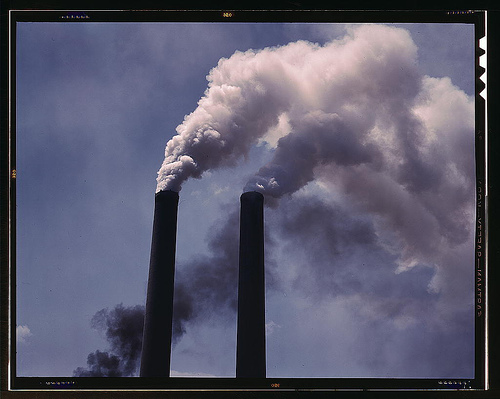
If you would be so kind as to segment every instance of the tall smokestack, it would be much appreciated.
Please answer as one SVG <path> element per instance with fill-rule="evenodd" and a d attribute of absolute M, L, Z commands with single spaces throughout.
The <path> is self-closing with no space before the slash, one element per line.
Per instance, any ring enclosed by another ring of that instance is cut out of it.
<path fill-rule="evenodd" d="M 265 290 L 264 267 L 264 228 L 263 205 L 264 199 L 263 195 L 254 191 L 241 194 L 240 235 L 238 305 L 237 347 L 236 378 L 266 378 L 266 373 L 265 322 Z"/>
<path fill-rule="evenodd" d="M 151 253 L 144 330 L 140 373 L 140 377 L 169 377 L 172 333 L 173 299 L 177 219 L 177 213 L 179 196 L 177 192 L 168 190 L 156 193 Z"/>

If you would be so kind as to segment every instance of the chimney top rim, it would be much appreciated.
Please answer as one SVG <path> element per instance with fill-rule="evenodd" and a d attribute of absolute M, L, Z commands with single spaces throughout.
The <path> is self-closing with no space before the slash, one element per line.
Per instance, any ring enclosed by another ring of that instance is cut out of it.
<path fill-rule="evenodd" d="M 240 197 L 241 200 L 245 199 L 243 198 L 262 199 L 262 200 L 264 199 L 264 195 L 260 192 L 256 191 L 247 191 L 243 193 L 242 193 Z"/>
<path fill-rule="evenodd" d="M 155 197 L 166 196 L 179 197 L 179 192 L 178 192 L 171 190 L 162 190 L 155 193 Z"/>

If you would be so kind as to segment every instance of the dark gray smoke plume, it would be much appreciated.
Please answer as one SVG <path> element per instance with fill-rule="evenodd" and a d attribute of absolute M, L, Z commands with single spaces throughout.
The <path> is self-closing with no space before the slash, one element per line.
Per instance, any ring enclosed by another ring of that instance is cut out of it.
<path fill-rule="evenodd" d="M 286 194 L 292 194 L 315 179 L 314 169 L 319 165 L 335 163 L 341 166 L 353 166 L 366 163 L 373 162 L 380 157 L 375 146 L 362 144 L 358 137 L 359 132 L 345 123 L 335 114 L 328 114 L 313 113 L 304 117 L 303 121 L 293 128 L 292 132 L 279 139 L 272 161 L 261 168 L 258 172 L 247 184 L 244 191 L 256 190 L 274 198 L 279 198 Z"/>
<path fill-rule="evenodd" d="M 274 232 L 287 252 L 293 257 L 295 264 L 300 265 L 302 271 L 293 282 L 293 287 L 307 293 L 308 297 L 318 300 L 353 295 L 373 298 L 391 296 L 391 304 L 386 302 L 386 310 L 395 314 L 409 312 L 408 305 L 418 301 L 421 312 L 427 311 L 431 301 L 435 301 L 437 296 L 428 294 L 427 288 L 435 272 L 429 265 L 420 264 L 406 273 L 394 274 L 397 257 L 382 246 L 371 218 L 366 215 L 354 213 L 346 207 L 333 202 L 329 203 L 310 195 L 303 195 L 281 200 L 279 211 L 274 215 L 276 228 Z"/>
<path fill-rule="evenodd" d="M 174 300 L 174 310 L 173 339 L 174 345 L 186 331 L 190 323 L 197 323 L 207 318 L 214 317 L 225 319 L 228 323 L 236 321 L 239 251 L 239 207 L 235 206 L 234 210 L 228 212 L 227 216 L 216 223 L 210 230 L 212 234 L 208 239 L 209 255 L 197 255 L 189 262 L 176 266 L 176 282 Z M 273 246 L 273 242 L 268 231 L 265 231 L 266 283 L 268 287 L 273 287 L 276 283 L 273 260 L 271 254 Z M 229 204 L 225 209 L 231 209 Z M 237 198 L 234 203 L 239 203 Z"/>
<path fill-rule="evenodd" d="M 225 220 L 221 220 L 212 230 L 214 235 L 208 239 L 211 255 L 196 257 L 188 264 L 177 265 L 174 301 L 173 326 L 173 344 L 174 346 L 186 331 L 188 324 L 216 315 L 223 316 L 229 320 L 235 320 L 237 305 L 237 281 L 239 250 L 239 209 L 235 207 Z M 74 371 L 74 376 L 87 377 L 123 377 L 137 375 L 140 359 L 144 319 L 144 305 L 126 308 L 120 304 L 112 310 L 103 309 L 94 315 L 91 322 L 92 327 L 105 333 L 111 350 L 104 352 L 98 350 L 89 354 L 86 368 L 80 367 Z"/>
<path fill-rule="evenodd" d="M 230 212 L 226 220 L 221 220 L 218 225 L 211 230 L 213 234 L 208 240 L 210 255 L 195 256 L 192 261 L 186 264 L 179 264 L 176 270 L 176 282 L 174 300 L 174 316 L 173 339 L 174 343 L 185 333 L 188 323 L 201 318 L 214 315 L 222 315 L 235 318 L 235 311 L 237 307 L 237 285 L 239 250 L 239 215 L 237 208 L 232 212 Z"/>
<path fill-rule="evenodd" d="M 124 307 L 123 304 L 118 304 L 113 310 L 103 309 L 95 314 L 91 321 L 91 327 L 105 333 L 106 338 L 110 346 L 110 350 L 106 352 L 102 352 L 98 350 L 88 355 L 87 362 L 87 368 L 79 367 L 74 371 L 73 375 L 77 377 L 125 377 L 137 375 L 142 344 L 142 339 L 144 319 L 144 307 L 139 305 L 132 307 Z"/>
<path fill-rule="evenodd" d="M 107 352 L 102 352 L 97 350 L 94 352 L 89 354 L 87 358 L 87 368 L 79 367 L 73 372 L 73 376 L 80 377 L 119 377 L 123 376 L 120 366 L 121 359 L 115 355 L 111 355 Z"/>

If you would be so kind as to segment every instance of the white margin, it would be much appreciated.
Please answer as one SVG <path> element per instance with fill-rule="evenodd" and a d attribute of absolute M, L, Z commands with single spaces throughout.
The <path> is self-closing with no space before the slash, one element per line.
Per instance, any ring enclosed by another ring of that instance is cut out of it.
<path fill-rule="evenodd" d="M 489 171 L 488 166 L 489 162 L 488 149 L 489 140 L 488 121 L 488 104 L 487 91 L 488 93 L 487 76 L 488 70 L 487 66 L 488 62 L 487 58 L 488 52 L 487 42 L 488 30 L 488 23 L 487 12 L 485 9 L 484 14 L 485 29 L 484 36 L 480 41 L 480 47 L 485 51 L 484 55 L 480 56 L 480 66 L 484 67 L 485 71 L 481 78 L 485 85 L 482 95 L 485 101 L 485 109 L 484 113 L 485 123 L 484 127 L 485 147 L 485 174 L 484 178 L 485 192 L 484 200 L 485 206 L 485 252 L 485 295 L 486 301 L 485 324 L 485 373 L 484 377 L 485 381 L 485 390 L 489 390 L 489 355 L 488 351 L 489 347 L 489 338 L 488 334 L 489 326 L 489 298 L 488 287 L 489 283 L 488 274 L 489 263 L 488 254 L 488 214 L 489 210 L 488 201 L 489 197 L 488 193 L 489 177 Z"/>
<path fill-rule="evenodd" d="M 8 45 L 9 53 L 8 60 L 9 64 L 8 71 L 8 91 L 9 89 L 8 98 L 8 144 L 8 161 L 9 175 L 8 192 L 9 198 L 7 199 L 8 203 L 8 243 L 8 284 L 7 288 L 8 302 L 8 336 L 7 340 L 8 344 L 7 379 L 8 377 L 7 385 L 9 392 L 12 388 L 11 384 L 12 378 L 12 373 L 11 368 L 12 364 L 11 360 L 12 352 L 12 300 L 11 296 L 12 278 L 12 224 L 13 222 L 11 218 L 12 212 L 11 196 L 12 186 L 12 172 L 11 167 L 12 159 L 11 155 L 12 145 L 12 90 L 12 10 L 9 10 L 9 18 L 8 27 L 9 31 L 8 36 L 9 43 Z"/>

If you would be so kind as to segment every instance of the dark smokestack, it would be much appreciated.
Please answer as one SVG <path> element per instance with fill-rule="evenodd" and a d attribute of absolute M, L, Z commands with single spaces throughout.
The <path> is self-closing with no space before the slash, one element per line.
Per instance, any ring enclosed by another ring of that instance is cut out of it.
<path fill-rule="evenodd" d="M 179 196 L 177 192 L 171 191 L 160 191 L 155 196 L 155 206 L 150 264 L 146 308 L 140 373 L 140 377 L 169 377 L 172 333 L 173 298 L 177 219 L 177 212 Z"/>
<path fill-rule="evenodd" d="M 236 378 L 266 378 L 265 324 L 265 291 L 264 268 L 264 242 L 263 205 L 264 199 L 263 195 L 254 191 L 241 194 L 240 235 L 239 276 L 238 295 L 238 314 Z"/>

